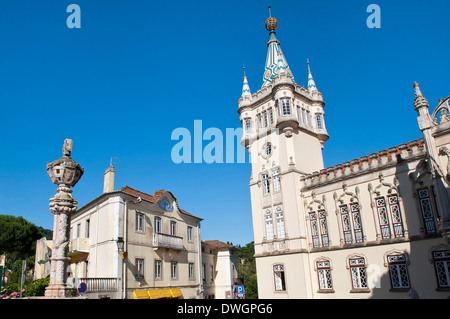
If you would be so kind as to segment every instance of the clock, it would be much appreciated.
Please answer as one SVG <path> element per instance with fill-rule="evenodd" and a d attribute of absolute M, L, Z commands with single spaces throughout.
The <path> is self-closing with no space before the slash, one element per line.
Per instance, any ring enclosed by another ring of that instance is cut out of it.
<path fill-rule="evenodd" d="M 159 201 L 159 206 L 162 210 L 167 211 L 172 211 L 173 207 L 172 206 L 167 199 L 162 199 L 164 200 Z"/>

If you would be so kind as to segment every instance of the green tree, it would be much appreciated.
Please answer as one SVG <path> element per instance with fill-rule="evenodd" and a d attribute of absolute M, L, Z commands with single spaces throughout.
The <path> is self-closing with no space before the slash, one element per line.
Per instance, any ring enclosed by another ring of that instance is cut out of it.
<path fill-rule="evenodd" d="M 22 217 L 18 217 L 7 215 L 0 215 L 0 253 L 6 253 L 11 258 L 15 259 L 19 258 L 24 259 L 35 254 L 35 246 L 36 240 L 42 237 L 42 235 L 37 226 L 29 222 Z"/>
<path fill-rule="evenodd" d="M 237 263 L 237 267 L 238 277 L 242 279 L 245 287 L 245 299 L 257 299 L 258 297 L 257 283 L 256 264 L 254 256 L 254 243 L 253 241 L 243 246 L 245 247 L 237 246 L 238 250 L 236 254 L 238 258 Z"/>

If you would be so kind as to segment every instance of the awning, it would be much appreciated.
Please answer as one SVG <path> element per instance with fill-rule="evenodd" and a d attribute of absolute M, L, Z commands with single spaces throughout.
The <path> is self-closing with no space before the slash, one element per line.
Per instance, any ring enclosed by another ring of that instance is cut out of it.
<path fill-rule="evenodd" d="M 138 290 L 134 290 L 133 293 L 133 299 L 165 299 L 180 298 L 183 296 L 180 288 L 172 288 L 168 289 L 158 289 Z"/>

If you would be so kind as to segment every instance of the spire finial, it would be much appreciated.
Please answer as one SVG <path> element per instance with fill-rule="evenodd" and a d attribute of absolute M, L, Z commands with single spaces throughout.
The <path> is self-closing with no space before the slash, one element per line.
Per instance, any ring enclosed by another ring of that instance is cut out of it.
<path fill-rule="evenodd" d="M 271 32 L 273 32 L 277 27 L 277 20 L 273 17 L 271 15 L 271 6 L 268 6 L 269 12 L 269 18 L 266 20 L 265 25 L 267 30 Z"/>
<path fill-rule="evenodd" d="M 244 64 L 243 69 L 244 77 L 246 77 L 246 73 L 245 69 L 246 69 Z"/>
<path fill-rule="evenodd" d="M 314 80 L 312 74 L 310 70 L 309 58 L 307 58 L 308 72 L 308 90 L 310 93 L 318 91 Z"/>

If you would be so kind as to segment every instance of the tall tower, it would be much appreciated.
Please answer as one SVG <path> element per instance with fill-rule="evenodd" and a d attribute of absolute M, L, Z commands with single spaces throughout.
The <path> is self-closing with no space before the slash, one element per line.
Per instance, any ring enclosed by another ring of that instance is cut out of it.
<path fill-rule="evenodd" d="M 307 255 L 302 253 L 307 248 L 305 228 L 302 222 L 303 203 L 300 194 L 300 179 L 303 175 L 324 169 L 322 153 L 323 144 L 329 137 L 325 127 L 324 114 L 324 104 L 322 94 L 318 91 L 310 70 L 308 60 L 308 84 L 307 88 L 295 83 L 293 74 L 281 49 L 280 42 L 276 37 L 277 20 L 270 16 L 264 25 L 269 32 L 268 48 L 262 86 L 256 93 L 251 94 L 247 77 L 244 75 L 242 95 L 238 102 L 238 111 L 244 132 L 241 144 L 247 148 L 252 162 L 252 170 L 250 180 L 250 187 L 259 296 L 261 298 L 307 298 L 310 285 L 302 270 L 307 266 Z M 297 276 L 291 277 L 287 288 L 284 276 L 287 267 Z"/>

